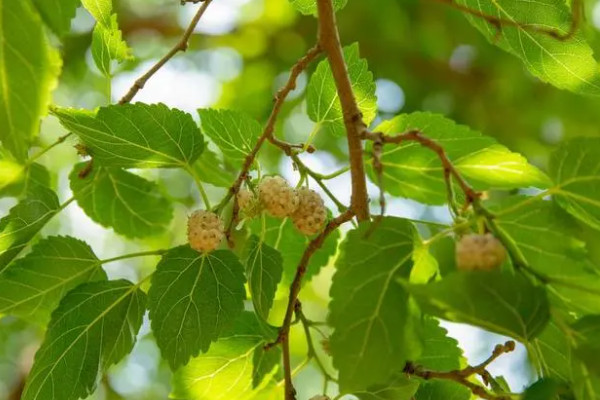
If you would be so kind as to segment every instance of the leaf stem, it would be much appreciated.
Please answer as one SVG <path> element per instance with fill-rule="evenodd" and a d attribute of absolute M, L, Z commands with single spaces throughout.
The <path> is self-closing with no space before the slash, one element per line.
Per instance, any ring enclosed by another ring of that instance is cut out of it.
<path fill-rule="evenodd" d="M 52 149 L 62 143 L 71 136 L 74 134 L 71 132 L 67 134 L 60 137 L 54 142 L 48 146 L 44 148 L 35 154 L 30 157 L 25 163 L 24 167 L 26 168 L 33 164 L 35 161 Z"/>
<path fill-rule="evenodd" d="M 109 263 L 126 259 L 141 257 L 148 256 L 158 256 L 162 255 L 168 251 L 165 249 L 159 249 L 161 250 L 156 250 L 140 252 L 132 253 L 101 260 L 99 261 L 103 264 Z"/>
<path fill-rule="evenodd" d="M 195 182 L 201 196 L 204 206 L 206 210 L 211 210 L 211 204 L 205 189 L 201 180 L 194 168 L 188 165 L 187 165 L 185 169 L 188 172 Z"/>

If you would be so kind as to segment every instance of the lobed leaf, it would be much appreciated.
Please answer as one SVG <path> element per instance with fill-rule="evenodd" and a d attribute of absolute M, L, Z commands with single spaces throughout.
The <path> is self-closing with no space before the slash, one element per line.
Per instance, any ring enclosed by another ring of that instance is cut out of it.
<path fill-rule="evenodd" d="M 79 286 L 68 293 L 54 312 L 43 343 L 37 353 L 23 392 L 23 400 L 46 400 L 50 399 L 73 400 L 85 398 L 93 392 L 101 374 L 128 354 L 132 349 L 145 312 L 146 296 L 139 288 L 124 280 L 117 281 L 101 281 L 84 284 Z"/>
<path fill-rule="evenodd" d="M 83 283 L 94 281 L 106 280 L 107 276 L 101 267 L 101 263 L 87 243 L 71 237 L 54 236 L 43 239 L 35 245 L 30 253 L 9 265 L 0 275 L 0 314 L 11 314 L 21 316 L 38 323 L 46 323 L 51 313 L 58 304 L 65 293 Z"/>
<path fill-rule="evenodd" d="M 549 319 L 549 306 L 545 288 L 533 285 L 529 279 L 519 274 L 514 275 L 497 271 L 472 271 L 470 272 L 456 272 L 448 275 L 439 281 L 423 285 L 410 285 L 409 289 L 411 293 L 425 312 L 443 319 L 475 325 L 496 333 L 515 338 L 525 343 L 532 339 L 542 331 Z"/>
<path fill-rule="evenodd" d="M 318 65 L 308 84 L 306 98 L 308 115 L 315 123 L 319 124 L 331 134 L 339 136 L 345 135 L 343 113 L 332 72 L 327 60 L 323 60 Z M 358 42 L 344 48 L 344 56 L 352 86 L 359 108 L 363 115 L 364 122 L 368 125 L 374 120 L 377 114 L 377 99 L 375 93 L 375 86 L 373 74 L 369 71 L 367 61 L 359 57 L 359 47 Z"/>
<path fill-rule="evenodd" d="M 116 168 L 95 167 L 86 177 L 80 177 L 80 172 L 87 167 L 87 163 L 81 163 L 76 165 L 69 176 L 71 189 L 79 205 L 91 219 L 106 227 L 111 227 L 118 233 L 131 238 L 150 236 L 164 231 L 172 217 L 173 209 L 171 202 L 161 194 L 156 184 L 124 170 Z"/>
<path fill-rule="evenodd" d="M 63 108 L 54 108 L 52 112 L 65 128 L 77 134 L 93 157 L 100 165 L 111 167 L 134 168 L 167 168 L 176 167 L 189 168 L 203 151 L 204 145 L 202 135 L 190 115 L 179 110 L 169 108 L 163 104 L 150 105 L 141 103 L 114 105 L 102 107 L 96 112 Z"/>
<path fill-rule="evenodd" d="M 558 204 L 575 217 L 594 228 L 600 230 L 600 161 L 600 138 L 590 137 L 573 139 L 565 143 L 552 155 L 549 166 L 550 174 L 557 185 L 552 191 Z"/>
<path fill-rule="evenodd" d="M 397 278 L 408 275 L 412 266 L 411 258 L 413 247 L 414 228 L 407 220 L 387 216 L 376 224 L 364 223 L 349 233 L 341 246 L 341 253 L 336 263 L 336 272 L 332 281 L 329 323 L 335 329 L 330 339 L 330 343 L 334 366 L 339 370 L 339 385 L 342 393 L 351 393 L 364 390 L 376 385 L 384 383 L 402 369 L 406 361 L 415 359 L 420 352 L 421 344 L 415 331 L 416 319 L 409 304 L 408 292 L 396 282 Z"/>
<path fill-rule="evenodd" d="M 229 250 L 219 250 L 206 254 L 199 253 L 187 246 L 180 246 L 170 250 L 163 256 L 156 269 L 149 292 L 149 302 L 151 325 L 159 348 L 163 356 L 174 370 L 183 365 L 201 352 L 207 352 L 210 346 L 226 329 L 230 327 L 243 310 L 243 302 L 245 296 L 243 268 L 235 255 Z"/>
<path fill-rule="evenodd" d="M 375 130 L 390 136 L 417 129 L 443 147 L 447 155 L 464 178 L 477 190 L 504 189 L 533 186 L 543 188 L 551 185 L 549 178 L 537 168 L 529 164 L 522 155 L 512 152 L 494 140 L 440 115 L 424 112 L 416 112 L 409 114 L 403 114 L 381 123 Z M 426 204 L 444 204 L 448 198 L 442 163 L 437 154 L 415 142 L 408 142 L 398 145 L 386 145 L 382 154 L 384 189 L 392 195 L 413 199 Z M 369 175 L 373 182 L 378 182 L 371 168 Z"/>
<path fill-rule="evenodd" d="M 0 140 L 5 148 L 19 161 L 25 160 L 32 140 L 38 134 L 41 117 L 46 114 L 50 99 L 50 94 L 56 85 L 61 63 L 58 53 L 50 46 L 39 16 L 29 1 L 5 1 L 0 9 L 0 88 Z"/>

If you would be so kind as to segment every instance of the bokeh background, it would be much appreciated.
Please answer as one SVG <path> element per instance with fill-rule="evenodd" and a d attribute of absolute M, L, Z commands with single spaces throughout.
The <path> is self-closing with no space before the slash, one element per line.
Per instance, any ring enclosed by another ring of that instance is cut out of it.
<path fill-rule="evenodd" d="M 432 0 L 351 0 L 338 17 L 343 44 L 359 43 L 362 57 L 366 58 L 377 81 L 379 121 L 399 113 L 423 110 L 440 113 L 493 137 L 511 149 L 525 154 L 533 163 L 544 169 L 552 149 L 568 137 L 600 134 L 600 100 L 561 91 L 537 80 L 526 71 L 521 61 L 488 43 L 457 10 Z M 286 0 L 216 0 L 208 9 L 191 40 L 188 52 L 177 56 L 153 77 L 135 100 L 150 103 L 160 102 L 188 111 L 197 119 L 197 107 L 236 108 L 264 122 L 271 109 L 273 94 L 286 79 L 289 68 L 316 40 L 316 20 L 297 14 Z M 181 6 L 178 0 L 115 0 L 120 25 L 136 59 L 120 66 L 110 84 L 95 68 L 90 51 L 91 33 L 95 20 L 81 8 L 61 49 L 64 60 L 63 73 L 53 101 L 60 106 L 93 108 L 117 101 L 138 77 L 176 42 L 199 5 Z M 144 241 L 130 241 L 92 222 L 74 203 L 44 228 L 43 235 L 58 234 L 75 236 L 89 242 L 101 259 L 135 251 L 170 247 L 185 242 L 185 220 L 190 210 L 201 205 L 191 180 L 182 171 L 137 171 L 159 182 L 163 191 L 176 201 L 176 213 L 168 233 Z M 134 352 L 105 376 L 93 400 L 151 400 L 168 398 L 170 373 L 166 364 L 161 361 L 146 319 Z M 6 399 L 23 378 L 44 332 L 38 326 L 7 317 L 0 319 L 0 399 Z M 307 118 L 302 97 L 309 76 L 303 73 L 277 124 L 277 134 L 293 142 L 303 142 L 313 129 L 313 123 Z M 447 323 L 447 330 L 460 342 L 470 363 L 478 363 L 488 356 L 494 345 L 506 339 L 463 325 Z M 53 182 L 62 201 L 71 197 L 67 176 L 77 159 L 74 138 L 41 158 L 40 162 L 56 173 Z M 502 357 L 489 368 L 494 375 L 504 375 L 514 392 L 522 389 L 535 379 L 522 346 L 514 353 Z M 302 158 L 315 171 L 330 172 L 345 165 L 345 141 L 318 135 L 315 144 L 320 151 Z M 302 292 L 306 313 L 314 320 L 325 320 L 329 286 L 333 270 L 329 265 Z M 428 221 L 448 222 L 450 218 L 445 207 L 428 207 L 404 199 L 390 199 L 388 213 Z M 146 258 L 113 263 L 105 266 L 110 277 L 136 280 L 152 271 L 158 259 Z M 588 0 L 582 27 L 596 53 L 600 53 L 600 1 Z M 288 160 L 271 147 L 266 147 L 259 158 L 265 172 L 279 172 L 295 183 L 297 177 Z M 297 376 L 299 398 L 305 400 L 321 391 L 322 381 L 318 371 L 310 365 Z M 66 133 L 54 117 L 44 119 L 38 146 L 48 144 Z M 347 203 L 349 175 L 345 174 L 329 182 L 333 193 Z M 293 363 L 301 363 L 306 351 L 302 332 L 293 330 Z M 287 293 L 281 289 L 271 317 L 274 324 L 281 320 Z M 207 185 L 211 201 L 219 201 L 225 189 Z M 5 215 L 17 199 L 0 198 L 0 214 Z M 372 199 L 377 199 L 378 189 L 371 185 Z"/>

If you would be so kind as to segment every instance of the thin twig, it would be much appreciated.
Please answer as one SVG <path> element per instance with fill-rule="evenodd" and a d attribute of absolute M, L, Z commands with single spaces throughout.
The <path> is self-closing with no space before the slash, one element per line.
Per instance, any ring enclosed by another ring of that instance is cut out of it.
<path fill-rule="evenodd" d="M 321 48 L 317 45 L 309 50 L 305 56 L 303 57 L 292 67 L 288 81 L 278 92 L 275 97 L 275 102 L 268 120 L 262 134 L 252 150 L 245 158 L 241 171 L 233 184 L 229 189 L 227 194 L 221 202 L 216 208 L 218 212 L 234 197 L 233 214 L 226 233 L 230 246 L 232 246 L 231 235 L 232 228 L 237 222 L 239 211 L 239 206 L 235 197 L 239 191 L 244 180 L 247 179 L 250 169 L 256 157 L 264 142 L 268 140 L 289 155 L 293 154 L 294 149 L 302 149 L 304 144 L 296 145 L 289 144 L 278 139 L 274 135 L 275 124 L 283 104 L 289 93 L 296 88 L 296 82 L 298 77 L 306 68 L 321 52 Z M 308 151 L 312 153 L 315 149 L 311 146 Z"/>
<path fill-rule="evenodd" d="M 291 157 L 295 164 L 302 174 L 306 174 L 310 176 L 323 190 L 328 197 L 332 200 L 338 209 L 339 212 L 344 212 L 348 207 L 343 204 L 329 189 L 324 183 L 323 180 L 331 179 L 339 174 L 347 171 L 347 169 L 343 169 L 332 174 L 328 175 L 323 175 L 316 172 L 307 167 L 301 160 L 297 154 L 291 155 Z"/>
<path fill-rule="evenodd" d="M 199 22 L 206 10 L 213 0 L 205 0 L 196 13 L 188 27 L 181 38 L 169 52 L 154 65 L 143 75 L 135 81 L 133 85 L 125 95 L 120 99 L 119 104 L 123 104 L 131 102 L 131 101 L 141 89 L 143 89 L 148 80 L 157 72 L 172 58 L 179 52 L 183 52 L 187 50 L 190 38 Z"/>
<path fill-rule="evenodd" d="M 337 217 L 329 222 L 323 231 L 315 238 L 311 241 L 305 250 L 296 270 L 295 276 L 289 290 L 289 297 L 285 316 L 276 341 L 267 345 L 266 350 L 278 344 L 282 345 L 285 388 L 285 400 L 296 400 L 292 379 L 289 343 L 289 332 L 296 306 L 297 299 L 302 285 L 302 281 L 305 274 L 309 262 L 312 256 L 323 244 L 326 238 L 343 224 L 351 220 L 355 215 L 352 209 L 348 209 Z"/>

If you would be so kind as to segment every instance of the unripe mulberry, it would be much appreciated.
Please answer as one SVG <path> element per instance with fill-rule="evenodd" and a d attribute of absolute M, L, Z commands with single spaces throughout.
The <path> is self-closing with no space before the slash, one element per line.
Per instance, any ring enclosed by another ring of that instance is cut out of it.
<path fill-rule="evenodd" d="M 262 204 L 271 216 L 282 218 L 289 216 L 295 211 L 298 205 L 298 196 L 293 188 L 289 186 L 287 182 L 282 178 L 278 176 L 274 176 L 270 177 L 265 177 L 259 185 L 259 197 Z"/>
<path fill-rule="evenodd" d="M 252 218 L 258 215 L 262 210 L 260 202 L 256 197 L 253 192 L 247 189 L 240 189 L 237 195 L 237 200 L 239 208 L 246 217 Z"/>
<path fill-rule="evenodd" d="M 326 209 L 323 201 L 320 195 L 314 191 L 306 188 L 302 188 L 297 191 L 299 201 L 297 209 L 292 215 L 292 221 L 299 231 L 306 235 L 312 235 L 321 231 L 325 224 L 327 217 Z"/>
<path fill-rule="evenodd" d="M 456 262 L 458 270 L 482 270 L 489 271 L 498 268 L 504 261 L 506 257 L 506 252 L 504 247 L 500 241 L 494 237 L 490 232 L 484 235 L 472 234 L 463 236 L 456 246 Z"/>
<path fill-rule="evenodd" d="M 188 238 L 190 246 L 197 251 L 206 253 L 215 250 L 224 238 L 224 225 L 219 216 L 211 212 L 203 210 L 196 210 L 188 219 Z"/>

